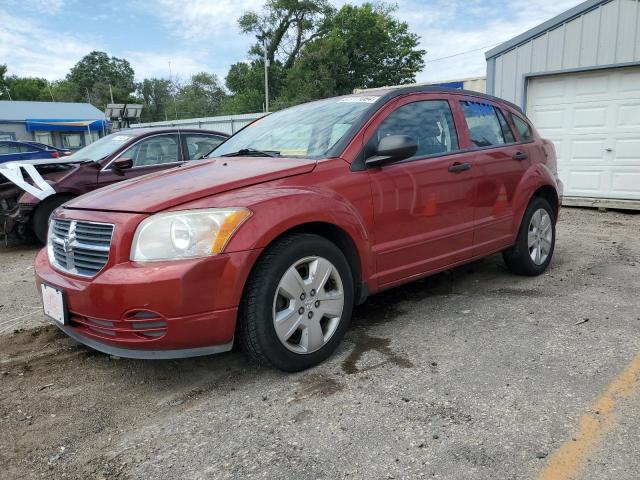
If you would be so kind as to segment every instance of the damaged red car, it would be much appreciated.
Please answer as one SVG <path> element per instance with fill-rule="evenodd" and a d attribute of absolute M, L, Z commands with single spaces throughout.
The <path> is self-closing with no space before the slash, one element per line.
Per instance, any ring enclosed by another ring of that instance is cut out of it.
<path fill-rule="evenodd" d="M 230 350 L 236 341 L 258 362 L 288 371 L 302 370 L 323 361 L 334 351 L 348 328 L 354 305 L 364 302 L 368 295 L 501 251 L 509 270 L 522 275 L 541 275 L 552 260 L 562 189 L 556 170 L 556 155 L 552 143 L 541 138 L 519 107 L 488 95 L 458 90 L 416 86 L 336 97 L 296 106 L 259 119 L 218 146 L 209 158 L 86 194 L 56 210 L 49 226 L 47 245 L 36 257 L 35 270 L 45 310 L 59 328 L 78 341 L 100 351 L 123 357 L 156 359 L 204 355 Z"/>
<path fill-rule="evenodd" d="M 31 230 L 41 242 L 45 243 L 49 216 L 60 205 L 84 193 L 118 182 L 179 165 L 189 160 L 202 158 L 229 136 L 225 133 L 198 129 L 160 128 L 140 128 L 120 131 L 107 136 L 66 157 L 40 160 L 22 160 L 0 164 L 0 236 L 15 232 L 22 237 Z"/>

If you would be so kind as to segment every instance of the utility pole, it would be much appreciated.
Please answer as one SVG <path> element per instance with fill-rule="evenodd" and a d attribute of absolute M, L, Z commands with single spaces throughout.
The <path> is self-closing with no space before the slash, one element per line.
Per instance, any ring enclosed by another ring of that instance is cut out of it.
<path fill-rule="evenodd" d="M 113 96 L 112 87 L 110 83 L 109 86 L 110 94 L 111 104 L 114 104 L 114 100 Z"/>
<path fill-rule="evenodd" d="M 264 72 L 265 94 L 265 110 L 268 114 L 269 110 L 269 99 L 268 80 L 268 76 L 269 60 L 267 57 L 267 47 L 266 38 L 263 38 L 264 58 Z"/>
<path fill-rule="evenodd" d="M 5 90 L 9 97 L 9 100 L 12 101 L 12 100 L 9 88 L 6 86 L 5 85 Z"/>
<path fill-rule="evenodd" d="M 177 120 L 177 108 L 175 94 L 175 90 L 173 93 L 173 99 L 175 115 L 175 119 Z M 173 86 L 175 87 L 174 83 L 173 85 L 171 66 L 171 62 L 169 60 L 168 64 L 169 66 L 170 80 Z"/>

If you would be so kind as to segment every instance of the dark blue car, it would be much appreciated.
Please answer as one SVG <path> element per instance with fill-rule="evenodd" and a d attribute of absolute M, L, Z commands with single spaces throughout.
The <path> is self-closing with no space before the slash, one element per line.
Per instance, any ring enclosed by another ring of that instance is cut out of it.
<path fill-rule="evenodd" d="M 46 148 L 25 142 L 17 141 L 0 141 L 0 164 L 12 161 L 29 160 L 38 159 L 57 158 L 61 156 L 60 152 L 56 150 Z"/>

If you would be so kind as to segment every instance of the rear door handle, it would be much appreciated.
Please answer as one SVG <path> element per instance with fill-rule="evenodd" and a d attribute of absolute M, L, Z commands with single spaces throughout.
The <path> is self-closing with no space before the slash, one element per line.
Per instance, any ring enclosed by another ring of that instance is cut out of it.
<path fill-rule="evenodd" d="M 448 171 L 453 173 L 457 173 L 471 169 L 472 165 L 469 163 L 464 163 L 456 162 L 449 166 Z"/>
<path fill-rule="evenodd" d="M 528 155 L 527 153 L 518 151 L 511 157 L 515 160 L 519 160 L 519 161 L 528 159 Z"/>

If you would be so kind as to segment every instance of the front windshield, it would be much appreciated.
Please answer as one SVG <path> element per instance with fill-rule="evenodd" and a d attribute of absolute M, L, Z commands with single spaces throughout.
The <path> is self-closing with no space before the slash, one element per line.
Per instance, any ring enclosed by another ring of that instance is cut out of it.
<path fill-rule="evenodd" d="M 138 136 L 138 134 L 117 132 L 104 137 L 75 152 L 71 156 L 65 157 L 65 160 L 86 160 L 99 161 L 115 151 L 125 143 Z"/>
<path fill-rule="evenodd" d="M 345 134 L 349 129 L 379 97 L 361 95 L 334 98 L 300 105 L 271 114 L 258 120 L 233 136 L 210 153 L 208 157 L 214 157 L 231 154 L 247 149 L 273 153 L 283 157 L 324 158 L 331 149 Z"/>

